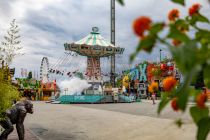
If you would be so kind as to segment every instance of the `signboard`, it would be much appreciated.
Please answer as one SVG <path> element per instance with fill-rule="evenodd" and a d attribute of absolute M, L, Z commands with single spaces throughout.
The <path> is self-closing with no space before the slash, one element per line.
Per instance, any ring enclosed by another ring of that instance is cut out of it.
<path fill-rule="evenodd" d="M 140 83 L 139 86 L 139 90 L 146 90 L 145 84 L 144 83 Z"/>
<path fill-rule="evenodd" d="M 68 88 L 64 88 L 64 91 L 68 91 Z"/>

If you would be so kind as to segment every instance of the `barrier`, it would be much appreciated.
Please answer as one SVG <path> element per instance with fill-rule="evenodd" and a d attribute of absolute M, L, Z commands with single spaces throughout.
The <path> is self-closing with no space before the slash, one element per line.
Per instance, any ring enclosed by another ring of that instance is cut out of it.
<path fill-rule="evenodd" d="M 110 95 L 63 95 L 61 96 L 57 99 L 55 100 L 58 101 L 62 104 L 80 103 L 113 103 L 114 101 L 112 96 Z M 117 102 L 125 103 L 129 103 L 134 102 L 134 97 L 130 96 L 119 95 L 119 101 Z"/>

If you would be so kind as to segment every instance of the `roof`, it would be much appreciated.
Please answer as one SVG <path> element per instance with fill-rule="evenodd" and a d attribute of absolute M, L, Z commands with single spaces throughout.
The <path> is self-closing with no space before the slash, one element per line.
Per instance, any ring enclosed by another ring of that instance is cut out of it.
<path fill-rule="evenodd" d="M 96 32 L 92 32 L 84 38 L 74 43 L 74 44 L 78 44 L 82 45 L 83 44 L 91 46 L 95 46 L 95 45 L 99 46 L 108 47 L 115 47 L 115 46 L 103 38 L 100 34 L 101 33 Z"/>
<path fill-rule="evenodd" d="M 99 32 L 99 28 L 97 27 L 93 27 L 92 30 L 92 32 L 89 32 L 91 33 L 82 39 L 73 43 L 73 44 L 80 45 L 94 46 L 109 47 L 115 47 L 115 46 L 101 36 Z"/>

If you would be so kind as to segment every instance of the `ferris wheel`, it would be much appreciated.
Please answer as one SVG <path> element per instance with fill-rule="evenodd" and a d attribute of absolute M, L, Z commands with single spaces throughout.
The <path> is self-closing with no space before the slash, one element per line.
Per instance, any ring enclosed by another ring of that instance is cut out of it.
<path fill-rule="evenodd" d="M 48 58 L 47 57 L 43 57 L 41 62 L 40 71 L 40 79 L 43 83 L 47 83 L 49 80 L 49 72 L 48 74 L 49 70 L 49 65 Z"/>

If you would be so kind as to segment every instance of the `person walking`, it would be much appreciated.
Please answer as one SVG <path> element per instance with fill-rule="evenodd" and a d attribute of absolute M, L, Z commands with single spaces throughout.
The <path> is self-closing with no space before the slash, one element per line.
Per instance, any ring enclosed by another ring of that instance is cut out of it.
<path fill-rule="evenodd" d="M 153 105 L 155 104 L 156 92 L 157 94 L 158 88 L 158 83 L 153 81 L 150 85 L 149 84 L 148 90 L 151 94 L 151 97 Z"/>
<path fill-rule="evenodd" d="M 153 91 L 152 96 L 153 105 L 157 103 L 155 103 L 156 96 L 156 92 L 154 92 Z"/>

